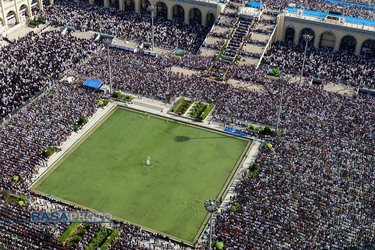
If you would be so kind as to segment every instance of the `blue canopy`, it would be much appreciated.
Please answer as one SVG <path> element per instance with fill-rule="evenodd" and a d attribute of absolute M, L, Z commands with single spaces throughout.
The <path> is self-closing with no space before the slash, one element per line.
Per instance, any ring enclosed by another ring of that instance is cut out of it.
<path fill-rule="evenodd" d="M 345 22 L 352 23 L 361 24 L 366 26 L 370 25 L 371 26 L 375 26 L 375 21 L 371 20 L 364 19 L 346 16 L 343 16 L 335 14 L 330 14 L 322 12 L 315 11 L 309 10 L 303 10 L 303 14 L 306 15 L 324 18 L 328 15 L 330 16 L 339 17 L 343 17 L 345 18 Z M 290 12 L 293 13 L 297 13 L 298 8 L 294 8 L 286 7 L 285 9 Z"/>
<path fill-rule="evenodd" d="M 249 2 L 251 1 L 247 2 L 246 7 L 257 8 L 263 7 L 264 5 L 264 3 L 256 2 Z"/>
<path fill-rule="evenodd" d="M 102 81 L 99 81 L 91 79 L 87 79 L 83 85 L 86 86 L 98 89 L 99 88 L 100 88 L 103 83 Z"/>

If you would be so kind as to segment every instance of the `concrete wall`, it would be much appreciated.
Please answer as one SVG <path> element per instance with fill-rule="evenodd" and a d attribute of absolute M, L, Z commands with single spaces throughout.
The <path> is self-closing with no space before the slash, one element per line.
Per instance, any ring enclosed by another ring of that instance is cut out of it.
<path fill-rule="evenodd" d="M 277 20 L 278 22 L 278 28 L 276 34 L 276 40 L 281 41 L 285 40 L 285 36 L 287 28 L 289 27 L 293 28 L 295 32 L 294 37 L 294 43 L 297 44 L 298 43 L 303 29 L 307 28 L 311 29 L 314 33 L 314 37 L 313 42 L 314 47 L 325 46 L 332 47 L 336 50 L 339 50 L 342 39 L 346 36 L 352 36 L 356 41 L 355 53 L 356 55 L 360 54 L 363 43 L 367 40 L 371 39 L 375 40 L 375 27 L 368 27 L 360 25 L 341 24 L 333 22 L 323 21 L 324 20 L 319 21 L 312 18 L 306 18 L 294 16 L 289 15 L 284 13 L 284 14 L 278 16 Z M 321 44 L 321 38 L 323 39 Z"/>

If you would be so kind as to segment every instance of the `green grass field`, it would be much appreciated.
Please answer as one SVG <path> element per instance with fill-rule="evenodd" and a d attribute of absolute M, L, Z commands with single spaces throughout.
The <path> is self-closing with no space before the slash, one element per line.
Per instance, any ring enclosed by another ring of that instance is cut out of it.
<path fill-rule="evenodd" d="M 51 171 L 34 185 L 32 189 L 45 194 L 50 194 L 64 200 L 99 211 L 109 211 L 119 218 L 188 242 L 193 242 L 207 214 L 202 203 L 207 199 L 218 197 L 225 187 L 227 180 L 235 170 L 237 163 L 249 145 L 251 141 L 215 132 L 136 112 L 118 108 L 113 114 L 66 157 L 61 162 L 56 169 Z M 147 167 L 145 163 L 149 155 L 151 159 L 151 165 Z"/>

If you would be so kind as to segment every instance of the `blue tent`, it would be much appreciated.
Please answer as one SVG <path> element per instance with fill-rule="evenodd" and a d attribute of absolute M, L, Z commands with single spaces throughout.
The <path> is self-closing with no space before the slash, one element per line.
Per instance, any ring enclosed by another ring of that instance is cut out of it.
<path fill-rule="evenodd" d="M 100 88 L 103 83 L 102 81 L 99 81 L 91 79 L 87 79 L 83 85 L 86 86 L 98 89 L 99 88 Z"/>
<path fill-rule="evenodd" d="M 259 8 L 264 7 L 264 3 L 256 2 L 249 2 L 251 1 L 247 2 L 246 7 L 257 8 Z"/>

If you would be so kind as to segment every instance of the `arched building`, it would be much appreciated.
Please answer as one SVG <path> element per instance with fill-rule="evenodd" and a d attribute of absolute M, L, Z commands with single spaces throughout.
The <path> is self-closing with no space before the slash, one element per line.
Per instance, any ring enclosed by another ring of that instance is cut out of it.
<path fill-rule="evenodd" d="M 21 22 L 26 22 L 27 18 L 31 17 L 34 8 L 43 9 L 43 5 L 42 0 L 14 0 L 8 1 L 0 0 L 1 15 L 0 20 L 0 29 L 1 27 L 0 33 L 3 33 L 6 29 L 15 25 Z"/>
<path fill-rule="evenodd" d="M 133 10 L 137 13 L 141 13 L 141 11 L 147 11 L 147 7 L 151 5 L 155 7 L 156 10 L 155 15 L 162 15 L 171 20 L 174 18 L 178 18 L 182 20 L 186 23 L 189 23 L 194 20 L 204 26 L 213 24 L 216 20 L 218 16 L 223 10 L 225 6 L 222 0 L 208 0 L 204 1 L 194 0 L 89 0 L 89 4 L 93 4 L 97 1 L 103 1 L 104 7 L 109 7 L 110 3 L 118 6 L 121 11 L 126 9 Z M 54 0 L 49 0 L 50 5 L 54 3 Z M 74 0 L 75 2 L 79 2 L 79 0 Z"/>
<path fill-rule="evenodd" d="M 375 53 L 375 27 L 370 25 L 358 24 L 345 22 L 345 17 L 334 19 L 313 17 L 309 16 L 307 17 L 300 13 L 291 13 L 286 11 L 277 17 L 277 22 L 278 24 L 274 40 L 279 41 L 287 40 L 292 41 L 296 44 L 303 41 L 303 34 L 309 34 L 313 36 L 312 43 L 314 47 L 330 47 L 337 51 L 340 50 L 346 50 L 357 55 L 364 53 Z"/>

